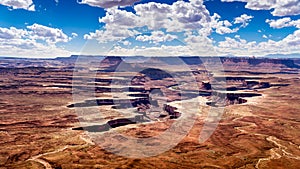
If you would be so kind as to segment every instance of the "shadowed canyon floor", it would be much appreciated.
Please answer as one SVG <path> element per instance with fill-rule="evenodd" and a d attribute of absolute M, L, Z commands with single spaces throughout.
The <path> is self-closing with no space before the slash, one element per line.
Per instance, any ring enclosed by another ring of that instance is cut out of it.
<path fill-rule="evenodd" d="M 0 168 L 180 168 L 298 168 L 300 164 L 300 93 L 300 84 L 298 60 L 286 60 L 231 58 L 221 58 L 224 68 L 224 74 L 213 74 L 204 68 L 203 63 L 213 61 L 204 59 L 201 62 L 195 58 L 184 59 L 190 70 L 182 69 L 182 66 L 166 62 L 170 58 L 158 59 L 150 59 L 151 69 L 140 69 L 144 63 L 124 63 L 120 57 L 107 58 L 101 61 L 100 68 L 86 71 L 81 67 L 83 77 L 76 76 L 74 65 L 77 57 L 49 60 L 1 59 L 0 78 L 0 148 Z M 165 131 L 175 122 L 185 116 L 189 112 L 195 112 L 195 123 L 187 135 L 173 148 L 159 155 L 145 158 L 129 158 L 117 155 L 106 150 L 97 144 L 94 135 L 103 133 L 118 132 L 121 136 L 113 138 L 100 138 L 103 145 L 110 144 L 114 141 L 126 141 L 123 136 L 129 136 L 137 138 L 148 138 L 159 135 Z M 203 143 L 199 143 L 199 136 L 203 128 L 210 109 L 214 107 L 224 107 L 224 112 L 215 130 L 209 138 Z M 192 106 L 185 108 L 180 107 L 181 103 L 195 102 L 195 98 L 199 103 L 198 107 Z M 76 107 L 91 110 L 82 116 L 76 111 Z M 214 81 L 226 83 L 223 91 Z M 74 91 L 83 98 L 74 99 Z M 166 66 L 170 69 L 166 72 L 159 70 Z M 92 91 L 92 95 L 88 94 L 85 90 Z"/>

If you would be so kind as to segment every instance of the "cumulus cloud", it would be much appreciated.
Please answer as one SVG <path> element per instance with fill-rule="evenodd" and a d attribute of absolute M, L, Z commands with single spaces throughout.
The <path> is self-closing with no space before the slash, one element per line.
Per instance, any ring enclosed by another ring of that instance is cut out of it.
<path fill-rule="evenodd" d="M 228 27 L 234 26 L 227 20 L 220 20 L 221 18 L 221 16 L 215 13 L 212 17 L 212 22 L 210 23 L 211 27 L 211 28 L 215 29 L 216 33 L 223 35 L 224 34 L 234 33 L 238 31 L 240 29 L 238 28 L 234 28 L 232 29 Z"/>
<path fill-rule="evenodd" d="M 10 39 L 21 38 L 28 34 L 28 32 L 22 29 L 18 29 L 14 27 L 6 28 L 1 28 L 0 26 L 0 39 Z"/>
<path fill-rule="evenodd" d="M 193 0 L 189 2 L 180 1 L 174 2 L 172 5 L 153 2 L 143 4 L 139 4 L 134 6 L 135 13 L 120 9 L 114 8 L 107 9 L 106 15 L 99 19 L 99 22 L 105 24 L 104 28 L 100 30 L 95 31 L 85 35 L 85 39 L 96 39 L 100 42 L 105 42 L 109 41 L 122 40 L 127 38 L 131 36 L 135 36 L 143 33 L 138 31 L 135 29 L 145 27 L 148 29 L 147 32 L 152 31 L 158 31 L 164 29 L 168 32 L 183 32 L 188 30 L 199 29 L 209 26 L 211 19 L 208 11 L 203 4 L 202 0 Z"/>
<path fill-rule="evenodd" d="M 250 16 L 246 14 L 242 14 L 241 16 L 235 18 L 234 20 L 234 24 L 242 24 L 242 27 L 246 27 L 249 23 L 253 17 L 254 16 Z"/>
<path fill-rule="evenodd" d="M 118 41 L 126 39 L 127 37 L 131 37 L 136 35 L 140 33 L 139 32 L 134 30 L 122 29 L 109 29 L 105 30 L 97 30 L 94 32 L 89 33 L 84 35 L 84 39 L 90 40 L 95 39 L 101 43 L 105 43 L 111 41 Z"/>
<path fill-rule="evenodd" d="M 122 43 L 130 38 L 138 41 L 147 42 L 155 44 L 155 48 L 151 47 L 129 49 L 116 46 L 114 52 L 123 52 L 130 55 L 130 52 L 139 51 L 143 49 L 152 54 L 154 49 L 161 52 L 161 48 L 165 50 L 166 47 L 163 42 L 171 41 L 178 38 L 176 35 L 182 34 L 185 36 L 178 39 L 187 47 L 169 47 L 175 50 L 181 50 L 181 55 L 208 55 L 207 53 L 213 52 L 212 45 L 213 41 L 207 37 L 213 32 L 223 35 L 237 32 L 241 27 L 246 27 L 253 17 L 245 14 L 238 17 L 233 21 L 222 20 L 220 15 L 216 14 L 211 15 L 204 5 L 202 0 L 190 0 L 189 2 L 181 1 L 177 1 L 172 4 L 159 3 L 153 2 L 138 4 L 133 7 L 134 11 L 129 11 L 118 8 L 112 8 L 106 9 L 106 16 L 99 18 L 99 22 L 104 24 L 104 27 L 84 35 L 85 39 L 90 40 L 94 39 L 101 43 L 113 42 L 116 41 Z"/>
<path fill-rule="evenodd" d="M 269 10 L 273 9 L 273 11 L 271 13 L 275 16 L 281 16 L 296 15 L 300 14 L 300 1 L 298 0 L 220 0 L 223 2 L 235 2 L 233 1 L 245 2 L 246 4 L 246 8 L 254 10 Z"/>
<path fill-rule="evenodd" d="M 139 4 L 134 7 L 135 10 L 140 19 L 141 24 L 147 26 L 149 29 L 154 30 L 160 29 L 162 28 L 167 29 L 168 32 L 176 31 L 179 32 L 184 30 L 193 29 L 199 29 L 205 27 L 207 23 L 211 21 L 210 17 L 209 12 L 203 4 L 203 0 L 192 0 L 194 1 L 186 2 L 182 1 L 178 1 L 170 5 L 166 4 L 151 2 L 144 4 Z"/>
<path fill-rule="evenodd" d="M 267 40 L 269 41 L 257 43 L 256 41 L 247 42 L 246 40 L 238 38 L 236 39 L 226 37 L 224 41 L 219 42 L 217 47 L 216 48 L 217 52 L 224 55 L 226 54 L 230 54 L 238 56 L 247 56 L 251 55 L 260 56 L 264 56 L 270 54 L 288 54 L 292 52 L 296 53 L 300 53 L 300 30 L 296 30 L 295 32 L 287 36 L 281 40 L 279 41 Z"/>
<path fill-rule="evenodd" d="M 120 55 L 125 56 L 132 55 L 155 56 L 214 56 L 218 55 L 222 56 L 226 55 L 243 56 L 265 56 L 271 54 L 288 54 L 292 52 L 295 53 L 300 53 L 300 30 L 298 30 L 293 33 L 278 41 L 267 39 L 263 42 L 249 41 L 243 39 L 238 35 L 235 36 L 235 38 L 226 37 L 224 41 L 218 42 L 216 46 L 212 46 L 212 40 L 207 37 L 195 32 L 189 32 L 185 33 L 186 38 L 184 40 L 185 44 L 174 46 L 169 46 L 163 45 L 151 47 L 140 47 L 138 46 L 131 48 L 122 47 L 117 45 L 112 48 L 108 53 L 103 53 L 106 55 Z M 268 38 L 267 36 L 263 35 L 263 38 Z"/>
<path fill-rule="evenodd" d="M 300 30 L 296 30 L 293 34 L 288 35 L 287 37 L 282 40 L 283 44 L 288 44 L 288 47 L 289 45 L 292 49 L 291 50 L 294 48 L 299 49 L 300 47 Z"/>
<path fill-rule="evenodd" d="M 59 29 L 55 28 L 52 28 L 45 26 L 37 24 L 32 24 L 34 25 L 27 26 L 26 29 L 19 29 L 14 27 L 6 28 L 0 27 L 0 55 L 5 56 L 15 56 L 38 57 L 46 57 L 65 56 L 70 55 L 70 52 L 60 47 L 57 47 L 56 43 L 61 42 L 67 42 L 71 40 L 71 37 L 69 37 Z"/>
<path fill-rule="evenodd" d="M 271 20 L 267 19 L 266 22 L 267 23 L 271 26 L 270 27 L 278 29 L 286 27 L 290 27 L 293 26 L 299 28 L 300 28 L 300 19 L 297 20 L 293 20 L 289 17 L 284 17 L 286 18 L 282 18 L 277 20 Z"/>
<path fill-rule="evenodd" d="M 167 32 L 185 32 L 193 30 L 201 30 L 199 34 L 208 36 L 213 30 L 220 34 L 236 33 L 240 29 L 239 27 L 231 28 L 233 27 L 232 23 L 227 20 L 221 20 L 221 17 L 217 14 L 210 16 L 209 12 L 203 4 L 203 0 L 192 0 L 188 2 L 179 1 L 169 4 L 150 2 L 142 4 L 138 4 L 133 7 L 135 12 L 128 11 L 116 8 L 106 9 L 106 15 L 98 20 L 106 25 L 103 28 L 94 32 L 84 35 L 85 39 L 95 39 L 102 43 L 110 41 L 118 41 L 126 39 L 129 37 L 133 37 L 136 39 L 147 41 L 152 41 L 146 36 L 140 36 L 144 32 L 139 29 L 145 28 L 147 33 L 148 32 L 164 30 Z M 236 23 L 246 26 L 253 16 L 243 15 L 236 19 Z M 136 36 L 139 36 L 137 39 Z"/>
<path fill-rule="evenodd" d="M 141 26 L 142 24 L 139 19 L 140 19 L 139 17 L 131 12 L 127 12 L 126 10 L 121 10 L 114 8 L 110 9 L 105 10 L 107 11 L 105 16 L 101 18 L 99 18 L 99 22 L 101 23 L 105 23 L 107 28 L 113 27 L 113 28 L 122 26 L 120 27 L 124 28 Z"/>
<path fill-rule="evenodd" d="M 153 2 L 135 5 L 133 12 L 122 9 L 114 8 L 106 9 L 106 15 L 98 20 L 106 25 L 103 28 L 94 32 L 84 35 L 84 39 L 95 39 L 102 43 L 113 41 L 118 41 L 125 46 L 131 44 L 128 40 L 129 37 L 133 38 L 138 41 L 149 42 L 157 45 L 154 47 L 141 47 L 127 48 L 116 45 L 112 49 L 110 54 L 125 55 L 152 55 L 161 56 L 165 55 L 169 56 L 172 55 L 176 56 L 181 55 L 216 55 L 212 46 L 213 42 L 208 36 L 214 31 L 220 35 L 234 33 L 238 32 L 241 28 L 246 27 L 254 17 L 246 14 L 239 15 L 232 21 L 226 20 L 222 20 L 220 15 L 214 14 L 211 16 L 201 0 L 192 0 L 188 2 L 181 1 L 174 2 L 173 4 L 165 4 Z M 252 55 L 261 56 L 269 54 L 284 54 L 292 51 L 300 52 L 299 37 L 300 32 L 295 32 L 279 41 L 268 40 L 266 35 L 261 35 L 267 40 L 264 42 L 259 42 L 253 41 L 249 42 L 239 36 L 232 38 L 226 37 L 225 41 L 221 41 L 216 45 L 215 49 L 219 55 L 225 55 L 230 54 L 243 56 Z M 282 20 L 267 20 L 266 22 L 274 27 L 299 26 L 299 20 L 294 21 L 290 19 L 283 18 Z M 271 5 L 271 1 L 261 2 L 257 1 L 253 2 L 248 1 L 247 8 L 258 10 L 263 9 L 272 9 L 277 10 Z M 171 41 L 178 38 L 176 35 L 181 33 L 185 36 L 183 40 L 184 45 L 174 46 L 164 46 L 162 42 Z M 222 0 L 225 1 L 239 1 L 237 0 Z M 245 2 L 246 0 L 239 0 Z"/>
<path fill-rule="evenodd" d="M 144 42 L 149 41 L 152 43 L 158 43 L 162 42 L 171 41 L 178 38 L 177 36 L 169 34 L 165 34 L 164 32 L 160 31 L 154 31 L 150 34 L 152 35 L 140 35 L 136 37 L 136 40 Z"/>
<path fill-rule="evenodd" d="M 91 6 L 105 8 L 109 8 L 117 6 L 128 6 L 132 5 L 136 2 L 138 2 L 141 0 L 78 0 L 78 3 L 82 4 L 86 4 Z"/>
<path fill-rule="evenodd" d="M 35 9 L 35 7 L 32 0 L 1 0 L 0 3 L 2 5 L 10 7 L 12 9 L 23 9 L 31 11 L 34 11 Z"/>
<path fill-rule="evenodd" d="M 115 8 L 110 8 L 112 9 L 107 9 L 106 16 L 99 18 L 99 22 L 101 23 L 105 23 L 106 24 L 103 30 L 96 30 L 95 32 L 91 32 L 88 34 L 84 34 L 84 39 L 89 39 L 87 40 L 95 39 L 102 43 L 105 43 L 111 41 L 118 41 L 123 40 L 129 37 L 135 36 L 136 35 L 141 33 L 132 29 L 138 25 L 142 26 L 141 25 L 138 21 L 138 17 L 132 13 L 124 10 L 120 10 Z"/>
<path fill-rule="evenodd" d="M 57 28 L 52 28 L 45 26 L 37 24 L 35 24 L 26 27 L 31 31 L 32 38 L 37 39 L 44 40 L 48 43 L 66 42 L 70 41 L 71 39 L 61 30 Z"/>

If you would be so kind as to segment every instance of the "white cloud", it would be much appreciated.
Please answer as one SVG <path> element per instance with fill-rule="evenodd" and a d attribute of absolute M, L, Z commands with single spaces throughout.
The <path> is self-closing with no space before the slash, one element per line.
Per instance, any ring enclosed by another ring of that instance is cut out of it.
<path fill-rule="evenodd" d="M 142 33 L 134 29 L 146 27 L 148 29 L 147 32 L 152 31 L 157 31 L 161 29 L 166 29 L 167 32 L 181 32 L 195 29 L 197 30 L 205 27 L 209 27 L 209 23 L 211 19 L 208 11 L 203 4 L 202 0 L 193 0 L 190 2 L 178 1 L 170 5 L 166 4 L 151 2 L 143 4 L 139 4 L 134 6 L 135 13 L 115 8 L 107 9 L 106 16 L 99 19 L 99 22 L 106 24 L 103 29 L 95 31 L 85 35 L 85 39 L 96 39 L 100 42 L 106 42 L 111 41 L 122 40 L 127 38 L 131 36 L 135 36 Z"/>
<path fill-rule="evenodd" d="M 238 31 L 238 29 L 237 28 L 233 29 L 231 29 L 227 27 L 221 26 L 222 27 L 217 27 L 216 32 L 217 33 L 222 35 L 225 34 L 234 33 Z"/>
<path fill-rule="evenodd" d="M 276 20 L 271 20 L 267 19 L 266 22 L 267 23 L 269 23 L 270 27 L 275 28 L 282 28 L 287 26 L 291 20 L 291 18 L 287 17 L 284 18 Z"/>
<path fill-rule="evenodd" d="M 274 11 L 271 13 L 275 16 L 283 16 L 292 15 L 296 15 L 300 14 L 300 1 L 298 0 L 277 0 L 276 3 L 272 8 L 274 8 Z"/>
<path fill-rule="evenodd" d="M 99 22 L 101 23 L 105 23 L 107 28 L 121 26 L 122 28 L 135 27 L 143 25 L 140 23 L 139 17 L 132 13 L 133 12 L 128 12 L 124 10 L 120 10 L 116 8 L 111 8 L 113 9 L 107 9 L 106 16 L 99 18 Z"/>
<path fill-rule="evenodd" d="M 123 41 L 122 44 L 126 46 L 131 45 L 131 42 L 127 41 Z"/>
<path fill-rule="evenodd" d="M 109 54 L 116 55 L 138 55 L 157 56 L 200 55 L 209 56 L 211 52 L 215 54 L 212 45 L 212 41 L 206 36 L 210 35 L 213 30 L 218 29 L 218 33 L 233 32 L 237 31 L 237 28 L 229 31 L 225 30 L 221 27 L 229 27 L 233 25 L 228 21 L 224 21 L 220 20 L 220 15 L 217 21 L 210 15 L 208 10 L 205 7 L 202 0 L 191 0 L 190 2 L 178 1 L 171 4 L 172 5 L 153 2 L 135 5 L 134 7 L 135 13 L 115 8 L 107 9 L 107 12 L 105 16 L 99 19 L 99 22 L 105 23 L 105 26 L 100 30 L 84 35 L 85 39 L 95 39 L 102 43 L 114 41 L 122 41 L 126 40 L 130 37 L 134 38 L 134 40 L 147 42 L 156 44 L 156 47 L 137 47 L 129 49 L 118 46 L 113 47 L 113 49 Z M 178 46 L 165 46 L 163 42 L 171 41 L 175 39 L 182 40 L 182 45 Z M 176 35 L 182 33 L 185 35 L 185 39 L 181 39 Z M 214 28 L 219 26 L 220 28 Z"/>
<path fill-rule="evenodd" d="M 52 58 L 60 56 L 70 56 L 71 54 L 72 53 L 62 48 L 60 48 L 56 46 L 51 46 L 38 43 L 34 41 L 29 40 L 25 40 L 19 39 L 20 40 L 15 40 L 8 42 L 4 42 L 0 39 L 0 55 L 3 56 L 27 57 L 34 58 Z"/>
<path fill-rule="evenodd" d="M 31 11 L 34 11 L 35 9 L 35 7 L 32 1 L 33 0 L 1 0 L 0 3 L 2 5 L 10 7 L 12 9 L 23 9 Z"/>
<path fill-rule="evenodd" d="M 149 41 L 152 43 L 158 43 L 162 42 L 171 41 L 178 38 L 176 35 L 166 34 L 164 32 L 160 31 L 154 31 L 150 34 L 152 35 L 140 35 L 136 37 L 136 40 L 144 42 Z"/>
<path fill-rule="evenodd" d="M 236 18 L 235 21 L 221 20 L 221 16 L 217 14 L 210 16 L 209 12 L 203 4 L 203 0 L 191 0 L 190 2 L 180 1 L 175 2 L 172 4 L 168 4 L 152 2 L 140 4 L 134 6 L 134 12 L 127 11 L 122 9 L 114 8 L 106 9 L 106 16 L 99 18 L 99 22 L 105 24 L 105 26 L 99 30 L 84 35 L 85 39 L 90 40 L 94 39 L 101 43 L 104 43 L 118 41 L 122 43 L 130 37 L 138 41 L 153 43 L 156 45 L 167 41 L 171 41 L 178 38 L 176 34 L 181 33 L 185 35 L 184 39 L 177 39 L 183 43 L 186 43 L 185 48 L 181 47 L 169 47 L 180 53 L 183 55 L 209 55 L 208 53 L 213 52 L 212 47 L 212 40 L 207 37 L 214 31 L 219 34 L 227 34 L 237 32 L 241 27 L 245 27 L 253 17 L 245 14 Z M 148 51 L 149 47 L 130 49 L 119 47 L 115 47 L 114 53 L 119 52 L 123 52 L 130 55 L 130 52 L 139 51 L 142 49 L 152 54 L 154 49 L 161 52 L 168 47 L 165 46 L 163 47 L 156 46 L 156 48 L 151 47 Z M 235 22 L 240 25 L 233 25 L 232 22 Z M 147 53 L 143 52 L 141 53 L 144 55 Z M 148 33 L 151 35 L 144 35 Z M 156 53 L 157 56 L 160 53 Z"/>
<path fill-rule="evenodd" d="M 78 3 L 82 4 L 86 4 L 91 6 L 105 8 L 109 8 L 117 6 L 128 6 L 132 5 L 136 2 L 138 2 L 141 0 L 78 0 Z"/>
<path fill-rule="evenodd" d="M 300 29 L 300 19 L 296 20 L 292 20 L 289 24 L 291 24 L 288 26 L 295 26 L 295 27 Z"/>
<path fill-rule="evenodd" d="M 105 30 L 97 30 L 94 32 L 89 33 L 84 35 L 84 39 L 90 40 L 95 39 L 101 43 L 105 43 L 111 41 L 118 41 L 123 40 L 129 37 L 135 36 L 135 35 L 139 34 L 139 32 L 134 30 L 122 29 L 109 29 Z"/>
<path fill-rule="evenodd" d="M 214 29 L 219 34 L 225 34 L 234 33 L 238 31 L 240 27 L 231 28 L 233 27 L 232 23 L 227 20 L 221 20 L 221 16 L 217 14 L 210 16 L 209 12 L 203 4 L 203 0 L 191 0 L 190 2 L 178 1 L 170 5 L 168 4 L 152 2 L 140 4 L 134 6 L 135 13 L 120 9 L 114 8 L 107 9 L 106 15 L 98 20 L 100 23 L 104 23 L 105 25 L 101 30 L 97 30 L 88 34 L 84 35 L 84 39 L 96 39 L 101 43 L 105 43 L 111 41 L 118 41 L 126 39 L 129 37 L 133 37 L 138 40 L 143 41 L 154 41 L 145 36 L 140 35 L 138 38 L 136 36 L 144 33 L 138 29 L 146 28 L 146 32 L 158 31 L 164 29 L 168 32 L 185 32 L 193 30 L 201 30 L 199 34 L 208 36 Z M 245 14 L 235 19 L 235 22 L 245 27 L 252 17 Z"/>
<path fill-rule="evenodd" d="M 55 28 L 52 28 L 37 24 L 33 24 L 33 25 L 25 27 L 28 29 L 18 29 L 14 27 L 4 28 L 0 27 L 0 55 L 5 56 L 13 56 L 36 57 L 47 57 L 66 56 L 70 55 L 70 52 L 60 47 L 56 47 L 56 43 L 61 42 L 67 42 L 72 39 L 69 37 L 60 30 Z"/>
<path fill-rule="evenodd" d="M 0 26 L 0 39 L 10 39 L 21 38 L 28 34 L 28 32 L 22 29 L 18 29 L 14 27 L 6 28 L 1 28 Z"/>
<path fill-rule="evenodd" d="M 67 42 L 71 40 L 61 29 L 56 28 L 52 28 L 45 26 L 37 24 L 34 24 L 30 26 L 27 26 L 27 29 L 29 29 L 31 34 L 32 38 L 37 39 L 44 40 L 48 43 L 66 42 Z"/>
<path fill-rule="evenodd" d="M 141 24 L 146 26 L 152 30 L 157 30 L 163 28 L 167 29 L 168 32 L 177 32 L 194 29 L 199 29 L 205 27 L 207 23 L 211 21 L 210 17 L 209 12 L 203 4 L 203 0 L 194 0 L 189 2 L 179 1 L 175 2 L 171 5 L 151 2 L 144 4 L 139 4 L 134 7 L 135 10 L 140 19 Z"/>
<path fill-rule="evenodd" d="M 292 34 L 289 35 L 281 41 L 283 41 L 283 44 L 288 44 L 291 48 L 291 49 L 295 48 L 299 49 L 300 47 L 300 30 L 297 30 Z"/>
<path fill-rule="evenodd" d="M 98 20 L 106 25 L 103 28 L 94 32 L 84 35 L 84 39 L 95 39 L 101 43 L 117 41 L 126 46 L 132 43 L 127 39 L 130 37 L 138 41 L 155 43 L 155 47 L 138 47 L 131 48 L 118 46 L 114 46 L 110 52 L 111 55 L 135 55 L 160 56 L 196 55 L 205 56 L 216 55 L 212 47 L 213 41 L 207 37 L 214 31 L 220 35 L 238 32 L 242 28 L 247 26 L 253 17 L 246 14 L 236 17 L 233 21 L 221 20 L 221 16 L 217 14 L 211 16 L 203 4 L 203 0 L 193 0 L 189 2 L 181 1 L 174 2 L 172 5 L 153 2 L 135 5 L 134 12 L 127 11 L 122 9 L 114 8 L 106 9 L 106 15 Z M 299 42 L 299 33 L 296 31 L 292 34 L 279 41 L 268 40 L 266 35 L 262 34 L 261 36 L 266 39 L 266 42 L 249 42 L 239 36 L 232 38 L 227 38 L 223 41 L 219 42 L 215 48 L 219 55 L 225 55 L 229 54 L 245 56 L 253 55 L 260 56 L 277 53 L 283 54 L 288 53 L 292 50 L 296 51 L 300 51 Z M 263 2 L 252 2 L 248 1 L 247 7 L 257 10 L 260 9 L 276 9 L 270 6 L 271 1 Z M 160 42 L 171 41 L 180 37 L 183 44 L 178 46 L 167 46 Z M 290 20 L 289 25 L 297 26 L 299 22 Z M 277 22 L 269 20 L 268 23 Z M 222 0 L 226 2 L 231 0 Z M 245 2 L 247 0 L 239 0 Z M 183 34 L 184 38 L 180 35 Z M 263 31 L 257 31 L 262 33 Z"/>
<path fill-rule="evenodd" d="M 300 53 L 300 30 L 296 30 L 293 34 L 291 34 L 279 41 L 267 40 L 269 41 L 257 43 L 256 41 L 248 42 L 246 40 L 242 39 L 234 39 L 227 37 L 226 36 L 225 41 L 221 41 L 216 48 L 219 54 L 225 55 L 230 54 L 238 56 L 249 56 L 253 55 L 258 56 L 264 56 L 270 54 L 288 54 L 292 52 L 295 53 Z"/>
<path fill-rule="evenodd" d="M 99 19 L 99 22 L 104 23 L 106 24 L 103 30 L 96 30 L 95 32 L 91 32 L 88 34 L 84 34 L 84 38 L 89 40 L 94 39 L 95 39 L 102 43 L 105 43 L 109 41 L 117 41 L 125 39 L 129 37 L 136 36 L 134 35 L 141 34 L 137 31 L 132 29 L 135 27 L 139 24 L 140 25 L 142 25 L 138 23 L 138 17 L 132 13 L 124 10 L 120 10 L 115 8 L 110 8 L 112 9 L 107 9 L 106 16 L 103 17 Z"/>
<path fill-rule="evenodd" d="M 223 2 L 232 2 L 237 1 L 242 2 L 246 2 L 246 8 L 254 10 L 269 10 L 274 9 L 271 13 L 275 16 L 281 16 L 296 15 L 300 14 L 300 1 L 298 0 L 220 0 Z"/>
<path fill-rule="evenodd" d="M 286 18 L 282 18 L 277 20 L 271 20 L 267 19 L 266 22 L 267 23 L 271 26 L 270 27 L 279 29 L 281 28 L 294 26 L 295 27 L 300 28 L 300 19 L 296 20 L 293 20 L 289 17 L 284 17 Z"/>
<path fill-rule="evenodd" d="M 249 23 L 253 17 L 254 16 L 250 16 L 246 14 L 242 14 L 240 17 L 236 17 L 234 20 L 234 24 L 242 24 L 242 27 L 246 27 Z"/>
<path fill-rule="evenodd" d="M 223 20 L 225 21 L 220 20 L 221 18 L 221 16 L 215 13 L 212 17 L 212 20 L 210 24 L 213 29 L 215 29 L 216 33 L 223 35 L 224 34 L 234 33 L 238 31 L 240 29 L 238 28 L 232 28 L 234 29 L 228 28 L 232 26 L 232 24 L 227 20 Z"/>
<path fill-rule="evenodd" d="M 186 44 L 186 51 L 189 51 L 184 54 L 188 53 L 188 55 L 195 56 L 215 56 L 217 55 L 212 44 L 213 43 L 212 39 L 208 38 L 206 34 L 200 34 L 204 31 L 199 30 L 197 34 L 186 33 L 186 39 L 185 37 L 184 41 Z"/>
<path fill-rule="evenodd" d="M 78 34 L 73 32 L 72 35 L 71 33 L 72 38 L 78 37 Z"/>

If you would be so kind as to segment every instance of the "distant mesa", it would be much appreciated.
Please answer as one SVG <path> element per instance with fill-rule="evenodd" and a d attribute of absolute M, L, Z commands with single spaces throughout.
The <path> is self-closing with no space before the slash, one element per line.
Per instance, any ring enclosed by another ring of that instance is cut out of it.
<path fill-rule="evenodd" d="M 171 77 L 173 76 L 168 73 L 162 70 L 154 68 L 148 68 L 143 70 L 139 73 L 141 73 L 148 77 L 152 80 L 161 80 L 165 78 L 173 78 Z"/>
<path fill-rule="evenodd" d="M 244 65 L 253 66 L 259 66 L 263 65 L 271 67 L 275 65 L 282 68 L 300 68 L 300 59 L 295 57 L 294 55 L 278 58 L 270 57 L 236 57 L 232 56 L 220 57 L 215 56 L 209 57 L 188 56 L 172 57 L 173 56 L 165 57 L 158 57 L 128 56 L 124 57 L 116 56 L 104 56 L 82 55 L 72 55 L 69 57 L 45 58 L 29 58 L 7 57 L 0 57 L 1 60 L 6 60 L 6 63 L 0 63 L 0 67 L 47 67 L 50 65 L 45 65 L 45 61 L 60 61 L 55 63 L 51 63 L 54 65 L 60 66 L 62 65 L 75 66 L 76 62 L 80 60 L 80 59 L 85 60 L 96 60 L 101 61 L 102 65 L 107 65 L 113 66 L 106 71 L 113 71 L 122 63 L 126 63 L 126 61 L 133 62 L 140 62 L 147 60 L 154 63 L 163 63 L 171 65 L 180 65 L 184 64 L 189 65 L 201 65 L 205 63 L 213 64 L 215 62 L 221 62 L 225 66 L 246 66 Z M 59 62 L 63 63 L 65 64 L 60 64 Z"/>
<path fill-rule="evenodd" d="M 228 65 L 232 64 L 239 65 L 238 63 L 240 63 L 240 65 L 245 64 L 255 66 L 262 64 L 277 65 L 282 65 L 283 67 L 294 68 L 300 68 L 300 66 L 296 64 L 295 64 L 294 60 L 288 59 L 282 59 L 266 58 L 262 58 L 244 57 L 240 57 L 242 58 L 236 57 L 223 57 L 222 56 L 221 61 L 224 65 Z"/>
<path fill-rule="evenodd" d="M 107 57 L 101 61 L 102 64 L 109 65 L 119 65 L 122 61 L 123 63 L 123 59 L 120 57 L 114 56 L 110 56 L 108 57 Z"/>
<path fill-rule="evenodd" d="M 103 70 L 100 71 L 102 72 L 119 72 L 134 71 L 134 68 L 128 63 L 124 61 L 121 57 L 115 56 L 109 56 L 107 57 L 101 61 L 100 66 Z"/>

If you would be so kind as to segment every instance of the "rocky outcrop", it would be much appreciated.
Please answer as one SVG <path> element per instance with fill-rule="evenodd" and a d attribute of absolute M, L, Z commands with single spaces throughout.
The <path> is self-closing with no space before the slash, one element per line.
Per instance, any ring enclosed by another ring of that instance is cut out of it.
<path fill-rule="evenodd" d="M 211 90 L 212 88 L 212 87 L 209 81 L 203 81 L 201 84 L 201 89 L 207 90 Z"/>
<path fill-rule="evenodd" d="M 230 105 L 246 103 L 248 101 L 244 98 L 250 97 L 254 97 L 261 96 L 261 94 L 257 93 L 221 93 L 215 92 L 210 99 L 210 102 L 207 103 L 207 105 L 214 106 L 226 106 Z"/>
<path fill-rule="evenodd" d="M 177 111 L 177 108 L 169 105 L 164 105 L 164 109 L 167 113 L 168 112 L 169 115 L 171 119 L 175 119 L 180 117 L 181 115 L 181 113 Z"/>

